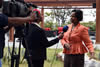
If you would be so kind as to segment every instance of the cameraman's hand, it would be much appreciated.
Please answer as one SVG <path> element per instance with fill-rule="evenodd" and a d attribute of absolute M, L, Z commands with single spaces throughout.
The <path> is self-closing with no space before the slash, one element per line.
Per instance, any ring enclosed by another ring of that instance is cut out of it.
<path fill-rule="evenodd" d="M 65 49 L 70 50 L 70 44 L 66 43 L 65 45 L 64 43 L 64 48 L 67 48 Z"/>
<path fill-rule="evenodd" d="M 62 39 L 64 35 L 63 33 L 60 33 L 58 36 L 59 39 Z"/>
<path fill-rule="evenodd" d="M 30 15 L 31 19 L 35 20 L 36 19 L 34 11 L 33 13 L 32 11 Z"/>

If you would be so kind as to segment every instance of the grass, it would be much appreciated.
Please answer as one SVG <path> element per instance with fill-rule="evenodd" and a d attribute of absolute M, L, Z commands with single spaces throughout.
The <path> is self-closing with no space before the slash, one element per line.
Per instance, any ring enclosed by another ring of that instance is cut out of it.
<path fill-rule="evenodd" d="M 55 51 L 55 49 L 47 49 L 47 61 L 46 59 L 44 67 L 51 67 L 52 64 L 52 67 L 63 67 L 63 62 L 59 61 L 56 57 L 55 54 L 56 56 Z M 63 50 L 60 49 L 58 49 L 57 48 L 56 53 L 58 53 Z"/>
<path fill-rule="evenodd" d="M 45 60 L 44 67 L 51 67 L 52 64 L 52 67 L 63 67 L 63 62 L 58 59 L 57 59 L 55 55 L 57 55 L 55 53 L 58 53 L 62 51 L 62 49 L 56 49 L 58 50 L 48 48 L 47 51 L 47 60 Z M 4 55 L 3 60 L 2 58 L 3 63 L 3 67 L 11 67 L 10 64 L 11 59 L 10 56 L 8 61 L 8 48 L 5 48 Z M 95 56 L 97 59 L 96 60 L 100 61 L 100 50 L 95 49 Z M 23 62 L 19 64 L 19 67 L 28 67 L 26 60 L 23 61 Z M 21 56 L 20 61 L 21 61 L 24 55 L 24 49 L 21 49 Z M 57 52 L 55 52 L 55 51 L 56 51 Z M 8 62 L 9 62 L 9 63 L 8 64 Z"/>
<path fill-rule="evenodd" d="M 63 62 L 58 59 L 57 59 L 55 55 L 58 53 L 63 50 L 61 49 L 56 49 L 58 50 L 48 48 L 47 51 L 47 60 L 45 60 L 44 67 L 51 67 L 52 64 L 52 67 L 63 67 Z M 4 67 L 12 67 L 10 66 L 11 64 L 10 63 L 11 59 L 10 55 L 8 58 L 8 48 L 5 48 L 4 55 L 3 60 L 2 58 L 3 66 Z M 19 67 L 28 67 L 26 60 L 23 61 L 23 62 L 19 64 Z M 21 61 L 24 55 L 23 51 L 24 53 L 24 49 L 21 49 L 21 56 L 20 61 Z M 9 57 L 9 61 L 8 59 Z M 56 53 L 56 54 L 55 54 L 55 53 Z"/>

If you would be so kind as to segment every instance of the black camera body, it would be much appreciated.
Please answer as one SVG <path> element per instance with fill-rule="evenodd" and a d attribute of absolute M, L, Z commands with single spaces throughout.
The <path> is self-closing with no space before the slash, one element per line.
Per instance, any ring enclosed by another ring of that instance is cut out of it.
<path fill-rule="evenodd" d="M 10 1 L 3 1 L 3 11 L 2 12 L 6 15 L 12 17 L 25 17 L 29 15 L 30 14 L 30 10 L 28 9 L 31 5 L 33 8 L 37 8 L 37 6 L 31 3 L 27 3 L 23 1 L 25 0 L 12 0 Z"/>
<path fill-rule="evenodd" d="M 24 17 L 28 16 L 30 11 L 28 10 L 27 3 L 26 3 L 23 1 L 4 1 L 3 4 L 3 12 L 2 10 L 3 14 L 4 14 L 8 16 L 9 17 Z M 21 37 L 19 36 L 23 37 L 24 35 L 24 30 L 23 32 L 25 25 L 24 24 L 20 26 L 15 26 L 17 25 L 14 26 L 15 30 L 15 33 L 16 37 Z"/>
<path fill-rule="evenodd" d="M 29 12 L 27 5 L 28 4 L 22 1 L 4 1 L 3 4 L 3 12 L 2 10 L 3 14 L 4 14 L 8 16 L 9 17 L 24 17 L 28 16 Z M 14 26 L 15 30 L 15 34 L 17 37 L 22 36 L 23 38 L 24 34 L 24 30 L 23 32 L 25 25 L 24 24 L 20 26 Z"/>
<path fill-rule="evenodd" d="M 9 17 L 25 17 L 31 14 L 29 13 L 32 12 L 28 9 L 31 5 L 33 8 L 37 8 L 37 6 L 33 4 L 29 3 L 25 3 L 24 0 L 14 0 L 16 1 L 12 0 L 10 1 L 4 1 L 3 4 L 3 12 L 2 10 L 3 14 L 4 14 L 8 16 Z M 15 32 L 16 36 L 24 36 L 25 32 L 24 34 L 24 31 L 23 31 L 26 26 L 24 24 L 20 26 L 14 26 L 15 28 Z M 37 13 L 36 14 L 35 12 L 36 16 L 38 16 Z"/>
<path fill-rule="evenodd" d="M 4 1 L 3 4 L 3 13 L 8 16 L 13 17 L 24 17 L 28 15 L 29 11 L 27 5 L 28 4 L 23 2 L 17 1 Z"/>

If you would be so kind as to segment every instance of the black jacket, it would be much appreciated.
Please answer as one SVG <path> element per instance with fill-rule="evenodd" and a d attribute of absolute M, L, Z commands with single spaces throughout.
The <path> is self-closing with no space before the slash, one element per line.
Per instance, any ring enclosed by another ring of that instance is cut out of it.
<path fill-rule="evenodd" d="M 0 14 L 0 60 L 3 56 L 3 52 L 5 44 L 5 30 L 2 28 L 8 25 L 8 17 L 6 15 L 2 14 Z"/>
<path fill-rule="evenodd" d="M 29 51 L 32 56 L 32 59 L 36 60 L 43 59 L 43 60 L 46 59 L 46 48 L 55 44 L 60 41 L 59 40 L 58 38 L 57 38 L 50 41 L 48 41 L 46 35 L 45 36 L 45 31 L 41 28 L 34 24 L 30 24 L 29 28 L 28 35 L 26 38 L 26 39 L 28 46 Z"/>

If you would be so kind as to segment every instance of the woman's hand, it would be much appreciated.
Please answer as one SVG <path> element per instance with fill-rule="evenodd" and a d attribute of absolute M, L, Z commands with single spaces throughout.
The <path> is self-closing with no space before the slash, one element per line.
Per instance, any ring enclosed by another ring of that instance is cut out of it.
<path fill-rule="evenodd" d="M 89 52 L 90 54 L 90 59 L 95 59 L 95 55 L 94 57 L 95 53 L 93 52 Z"/>
<path fill-rule="evenodd" d="M 64 48 L 67 48 L 65 49 L 70 50 L 70 44 L 66 43 L 65 45 L 64 43 Z"/>

